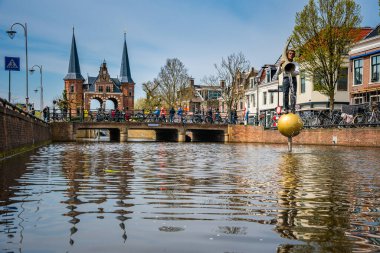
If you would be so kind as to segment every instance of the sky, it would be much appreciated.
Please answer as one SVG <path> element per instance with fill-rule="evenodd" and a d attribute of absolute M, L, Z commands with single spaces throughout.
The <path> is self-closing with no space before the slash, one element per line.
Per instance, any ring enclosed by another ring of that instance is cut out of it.
<path fill-rule="evenodd" d="M 43 73 L 44 105 L 52 105 L 53 100 L 62 94 L 64 87 L 63 79 L 68 71 L 73 28 L 74 26 L 81 72 L 84 77 L 97 76 L 101 62 L 106 61 L 111 77 L 120 76 L 121 59 L 125 31 L 132 77 L 135 83 L 135 98 L 145 97 L 141 83 L 155 79 L 168 58 L 177 58 L 184 63 L 190 76 L 195 79 L 195 84 L 200 84 L 203 77 L 216 73 L 214 64 L 218 64 L 230 54 L 242 52 L 256 70 L 264 64 L 274 63 L 280 55 L 284 46 L 294 27 L 295 15 L 307 4 L 308 0 L 175 0 L 67 0 L 63 1 L 53 0 L 0 0 L 0 97 L 8 99 L 9 72 L 4 69 L 4 56 L 20 57 L 21 72 L 11 72 L 11 102 L 25 102 L 26 92 L 25 61 L 25 40 L 23 27 L 17 25 L 13 26 L 17 33 L 12 41 L 5 32 L 15 23 L 27 23 L 28 39 L 28 56 L 29 68 L 35 65 L 42 65 Z M 376 27 L 380 22 L 378 0 L 356 0 L 361 6 L 362 26 Z M 39 110 L 40 84 L 40 75 L 37 67 L 35 73 L 29 76 L 29 94 L 30 102 L 35 103 L 35 108 Z"/>

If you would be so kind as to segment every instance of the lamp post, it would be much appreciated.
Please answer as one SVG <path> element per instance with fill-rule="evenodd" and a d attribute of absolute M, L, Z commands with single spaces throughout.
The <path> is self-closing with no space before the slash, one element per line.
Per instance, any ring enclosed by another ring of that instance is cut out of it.
<path fill-rule="evenodd" d="M 256 97 L 257 95 L 256 102 L 256 125 L 259 125 L 259 87 L 260 77 L 255 76 L 254 81 L 256 85 Z"/>
<path fill-rule="evenodd" d="M 26 55 L 25 59 L 26 63 L 26 99 L 25 97 L 26 103 L 26 111 L 29 111 L 28 105 L 29 101 L 28 90 L 28 56 L 27 37 L 27 23 L 24 24 L 24 25 L 20 23 L 14 23 L 6 33 L 8 34 L 11 39 L 13 39 L 16 33 L 13 29 L 14 26 L 17 25 L 21 26 L 24 30 L 25 40 L 25 51 Z"/>
<path fill-rule="evenodd" d="M 32 75 L 33 74 L 35 70 L 34 67 L 38 67 L 40 72 L 40 92 L 41 90 L 40 97 L 40 111 L 42 112 L 44 104 L 43 101 L 43 91 L 42 74 L 42 65 L 35 65 L 28 71 L 30 71 Z"/>

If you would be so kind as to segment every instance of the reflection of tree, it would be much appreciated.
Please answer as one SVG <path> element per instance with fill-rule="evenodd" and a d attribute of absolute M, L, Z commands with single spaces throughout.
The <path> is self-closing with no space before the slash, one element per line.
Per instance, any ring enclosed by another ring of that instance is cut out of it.
<path fill-rule="evenodd" d="M 218 232 L 221 233 L 227 234 L 240 235 L 246 235 L 247 233 L 247 227 L 228 226 L 219 226 L 218 228 Z"/>
<path fill-rule="evenodd" d="M 281 181 L 282 189 L 278 192 L 279 196 L 279 207 L 276 231 L 286 238 L 300 240 L 308 242 L 313 242 L 312 247 L 320 252 L 350 252 L 352 248 L 351 241 L 345 236 L 345 232 L 350 226 L 348 209 L 349 197 L 349 185 L 342 183 L 348 181 L 348 175 L 338 154 L 336 152 L 332 158 L 331 154 L 319 154 L 313 157 L 299 156 L 296 154 L 285 154 L 282 158 L 282 162 L 279 168 L 282 176 Z M 287 245 L 281 245 L 277 252 L 296 252 L 305 250 L 305 246 Z"/>

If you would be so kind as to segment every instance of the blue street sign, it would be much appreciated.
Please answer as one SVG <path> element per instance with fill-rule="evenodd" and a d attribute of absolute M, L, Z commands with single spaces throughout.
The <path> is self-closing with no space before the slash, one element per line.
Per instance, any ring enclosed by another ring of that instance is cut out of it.
<path fill-rule="evenodd" d="M 20 71 L 20 58 L 18 57 L 5 57 L 5 70 L 14 71 Z"/>

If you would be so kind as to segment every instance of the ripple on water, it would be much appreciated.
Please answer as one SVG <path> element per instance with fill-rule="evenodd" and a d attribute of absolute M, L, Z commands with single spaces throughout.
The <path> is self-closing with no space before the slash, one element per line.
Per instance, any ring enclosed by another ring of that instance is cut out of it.
<path fill-rule="evenodd" d="M 295 147 L 293 153 L 289 154 L 284 146 L 272 145 L 197 143 L 87 143 L 81 144 L 72 143 L 48 145 L 25 157 L 9 160 L 1 164 L 2 192 L 0 206 L 2 228 L 0 234 L 8 235 L 0 240 L 1 249 L 18 249 L 21 240 L 22 247 L 36 252 L 59 247 L 48 246 L 54 244 L 67 251 L 81 252 L 88 251 L 90 247 L 80 242 L 91 241 L 91 247 L 105 249 L 100 240 L 118 251 L 126 245 L 134 252 L 153 251 L 142 242 L 148 237 L 156 252 L 177 252 L 188 245 L 192 252 L 208 252 L 220 248 L 219 252 L 250 252 L 253 247 L 262 252 L 282 251 L 287 252 L 317 251 L 324 252 L 379 251 L 380 161 L 377 149 L 340 148 L 336 147 Z M 44 245 L 33 242 L 48 239 Z"/>

